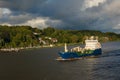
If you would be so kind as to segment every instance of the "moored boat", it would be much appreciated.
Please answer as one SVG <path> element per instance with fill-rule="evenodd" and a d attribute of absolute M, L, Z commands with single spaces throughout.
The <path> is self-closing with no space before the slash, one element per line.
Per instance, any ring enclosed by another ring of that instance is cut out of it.
<path fill-rule="evenodd" d="M 91 38 L 85 40 L 85 46 L 86 47 L 82 48 L 80 46 L 72 48 L 70 51 L 67 49 L 67 45 L 65 42 L 65 47 L 64 48 L 65 50 L 64 51 L 60 51 L 59 54 L 61 58 L 59 59 L 64 60 L 71 60 L 76 59 L 74 60 L 81 58 L 81 57 L 94 56 L 101 55 L 102 54 L 102 50 L 100 42 L 98 42 L 98 38 L 96 36 L 96 38 L 93 36 L 89 37 Z"/>

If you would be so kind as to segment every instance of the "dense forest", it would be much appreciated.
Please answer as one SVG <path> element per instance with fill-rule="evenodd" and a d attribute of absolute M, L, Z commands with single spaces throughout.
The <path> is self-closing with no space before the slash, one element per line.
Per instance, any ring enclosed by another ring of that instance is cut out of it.
<path fill-rule="evenodd" d="M 49 44 L 66 43 L 64 42 L 69 43 L 84 43 L 85 38 L 90 36 L 97 36 L 99 37 L 99 41 L 103 42 L 112 41 L 116 41 L 120 40 L 120 34 L 118 34 L 111 32 L 105 32 L 105 33 L 100 31 L 92 30 L 63 30 L 57 29 L 50 27 L 43 29 L 42 30 L 37 28 L 33 28 L 29 26 L 10 26 L 12 27 L 8 26 L 0 26 L 0 48 L 9 48 L 13 47 L 11 48 L 22 47 L 29 47 L 45 45 L 44 43 L 40 42 L 41 39 L 43 41 L 48 43 L 45 44 L 49 45 Z M 53 38 L 57 39 L 57 42 L 53 42 L 48 38 Z"/>

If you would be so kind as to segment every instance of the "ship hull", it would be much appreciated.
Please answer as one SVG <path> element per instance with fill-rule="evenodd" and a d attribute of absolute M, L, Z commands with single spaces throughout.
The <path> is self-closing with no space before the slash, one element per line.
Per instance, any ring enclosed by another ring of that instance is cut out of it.
<path fill-rule="evenodd" d="M 63 59 L 74 59 L 75 58 L 76 59 L 81 57 L 94 56 L 101 55 L 102 53 L 102 49 L 100 48 L 98 49 L 96 49 L 89 53 L 85 53 L 75 52 L 59 52 L 60 57 Z"/>

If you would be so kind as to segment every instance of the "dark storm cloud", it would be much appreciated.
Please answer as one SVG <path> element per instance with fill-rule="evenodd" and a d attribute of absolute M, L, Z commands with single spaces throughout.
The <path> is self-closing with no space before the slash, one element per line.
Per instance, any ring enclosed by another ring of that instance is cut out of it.
<path fill-rule="evenodd" d="M 39 28 L 38 23 L 39 25 L 42 23 L 45 25 L 51 26 L 54 25 L 54 27 L 74 29 L 94 29 L 98 30 L 99 29 L 102 31 L 116 31 L 116 29 L 120 29 L 118 25 L 120 24 L 120 10 L 119 12 L 120 5 L 120 1 L 118 0 L 91 0 L 91 3 L 90 0 L 0 0 L 0 7 L 2 8 L 6 8 L 10 9 L 12 13 L 7 17 L 10 18 L 3 21 L 3 16 L 0 20 L 1 21 L 0 23 L 3 22 L 7 23 L 8 22 L 14 24 L 21 24 L 28 23 L 34 20 Z M 34 23 L 33 23 L 34 25 L 36 24 Z"/>
<path fill-rule="evenodd" d="M 41 7 L 39 6 L 47 0 L 0 0 L 0 4 L 3 4 L 1 5 L 0 6 L 0 7 L 4 7 L 9 8 L 12 10 L 21 11 L 28 11 L 33 9 L 33 10 L 38 7 Z"/>

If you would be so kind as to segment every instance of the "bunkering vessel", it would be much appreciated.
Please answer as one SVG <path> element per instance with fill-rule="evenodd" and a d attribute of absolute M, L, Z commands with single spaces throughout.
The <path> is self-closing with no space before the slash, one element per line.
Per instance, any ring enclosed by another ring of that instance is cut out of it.
<path fill-rule="evenodd" d="M 70 51 L 67 49 L 67 45 L 65 42 L 65 48 L 64 46 L 65 51 L 64 52 L 62 51 L 59 52 L 60 57 L 56 60 L 71 60 L 78 59 L 82 57 L 93 56 L 101 55 L 102 54 L 102 50 L 100 42 L 98 42 L 98 37 L 91 36 L 88 40 L 88 37 L 85 41 L 85 46 L 86 47 L 82 48 L 80 46 L 72 48 Z"/>

